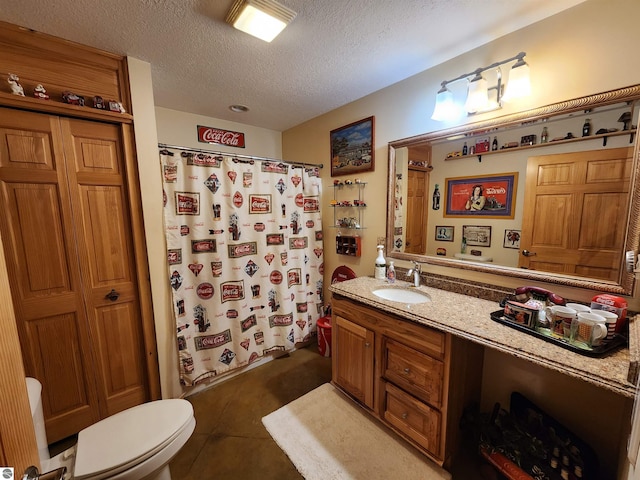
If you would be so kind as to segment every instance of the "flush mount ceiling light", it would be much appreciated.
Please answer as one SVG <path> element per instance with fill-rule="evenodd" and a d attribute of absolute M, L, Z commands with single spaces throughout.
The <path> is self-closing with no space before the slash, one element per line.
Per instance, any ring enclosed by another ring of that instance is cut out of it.
<path fill-rule="evenodd" d="M 228 107 L 230 111 L 238 113 L 244 113 L 249 111 L 249 107 L 239 104 L 233 104 Z"/>
<path fill-rule="evenodd" d="M 226 17 L 225 21 L 235 28 L 268 42 L 271 42 L 295 17 L 297 13 L 273 0 L 235 0 Z"/>
<path fill-rule="evenodd" d="M 472 72 L 463 74 L 451 80 L 441 82 L 441 89 L 437 92 L 435 108 L 431 119 L 438 121 L 450 120 L 459 117 L 460 108 L 453 99 L 453 95 L 447 88 L 448 84 L 465 79 L 469 81 L 466 100 L 464 104 L 464 108 L 468 114 L 482 113 L 501 108 L 502 102 L 529 95 L 531 90 L 529 76 L 529 67 L 524 60 L 526 52 L 520 52 L 515 56 L 502 61 L 496 62 L 488 66 L 479 68 Z M 513 61 L 517 61 L 510 70 L 506 92 L 502 93 L 504 88 L 500 66 Z M 495 85 L 489 86 L 482 73 L 492 69 L 496 70 L 497 81 Z"/>

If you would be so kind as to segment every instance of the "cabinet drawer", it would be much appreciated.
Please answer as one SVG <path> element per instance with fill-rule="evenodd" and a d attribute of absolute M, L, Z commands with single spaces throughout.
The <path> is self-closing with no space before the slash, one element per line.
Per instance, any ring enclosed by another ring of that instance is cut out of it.
<path fill-rule="evenodd" d="M 386 379 L 396 384 L 426 402 L 440 409 L 442 405 L 443 389 L 444 363 L 393 340 L 386 340 L 385 353 L 384 375 Z"/>
<path fill-rule="evenodd" d="M 391 384 L 387 383 L 385 387 L 385 407 L 384 416 L 385 420 L 399 431 L 414 441 L 438 459 L 441 459 L 441 428 L 442 424 L 441 413 L 416 399 L 410 395 Z"/>

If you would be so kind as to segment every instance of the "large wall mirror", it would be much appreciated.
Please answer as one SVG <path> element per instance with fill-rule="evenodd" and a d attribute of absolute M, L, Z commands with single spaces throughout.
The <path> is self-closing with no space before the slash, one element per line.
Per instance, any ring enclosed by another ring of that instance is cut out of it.
<path fill-rule="evenodd" d="M 638 106 L 640 101 L 640 85 L 574 99 L 526 111 L 395 141 L 389 143 L 389 173 L 386 252 L 389 257 L 519 278 L 626 295 L 632 295 L 634 278 L 632 268 L 640 237 L 640 169 L 637 145 Z"/>

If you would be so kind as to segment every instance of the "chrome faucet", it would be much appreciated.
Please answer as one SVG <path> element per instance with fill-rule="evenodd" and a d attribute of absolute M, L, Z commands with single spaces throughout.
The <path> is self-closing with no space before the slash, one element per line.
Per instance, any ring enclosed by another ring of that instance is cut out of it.
<path fill-rule="evenodd" d="M 414 265 L 413 268 L 409 269 L 407 272 L 406 276 L 409 277 L 413 275 L 413 281 L 414 287 L 418 287 L 420 284 L 421 264 L 416 261 L 413 261 Z"/>

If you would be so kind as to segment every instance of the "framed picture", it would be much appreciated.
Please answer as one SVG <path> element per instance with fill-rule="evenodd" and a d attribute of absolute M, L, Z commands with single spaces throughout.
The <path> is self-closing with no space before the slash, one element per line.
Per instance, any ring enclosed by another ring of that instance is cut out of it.
<path fill-rule="evenodd" d="M 331 176 L 355 174 L 374 170 L 374 117 L 372 116 L 345 126 L 330 131 L 331 159 Z"/>
<path fill-rule="evenodd" d="M 462 235 L 466 240 L 466 244 L 469 246 L 477 246 L 490 247 L 491 243 L 491 226 L 479 226 L 463 225 L 463 231 Z"/>
<path fill-rule="evenodd" d="M 474 176 L 445 178 L 445 193 L 446 205 L 444 217 L 464 217 L 469 218 L 474 217 L 514 219 L 516 192 L 518 177 L 518 171 L 496 175 Z"/>
<path fill-rule="evenodd" d="M 505 229 L 504 239 L 503 243 L 503 247 L 505 248 L 520 249 L 521 230 L 517 230 Z"/>
<path fill-rule="evenodd" d="M 454 226 L 435 226 L 435 240 L 440 241 L 444 241 L 453 242 L 454 238 Z"/>

